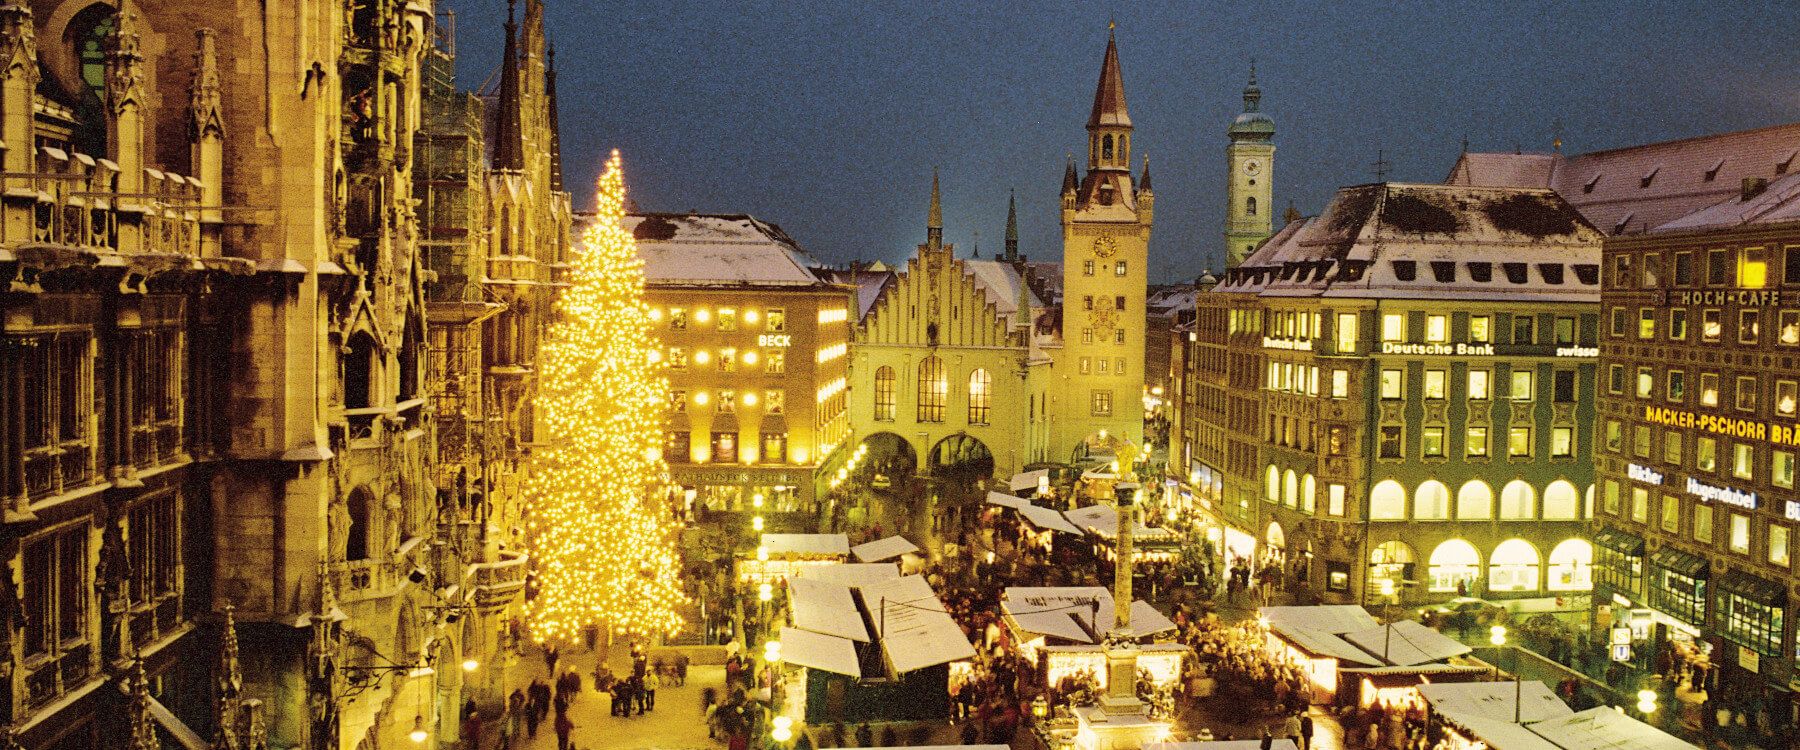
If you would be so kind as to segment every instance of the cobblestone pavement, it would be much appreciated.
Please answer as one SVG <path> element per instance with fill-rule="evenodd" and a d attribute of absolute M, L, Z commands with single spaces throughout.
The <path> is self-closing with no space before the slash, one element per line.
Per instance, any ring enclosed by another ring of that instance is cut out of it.
<path fill-rule="evenodd" d="M 583 677 L 583 690 L 571 705 L 570 716 L 575 726 L 571 737 L 573 745 L 580 750 L 709 750 L 725 746 L 721 742 L 709 739 L 701 705 L 701 692 L 709 686 L 723 690 L 724 667 L 715 665 L 692 665 L 685 686 L 664 686 L 657 691 L 655 711 L 623 718 L 610 715 L 610 696 L 592 689 L 592 675 L 595 663 L 602 653 L 588 652 L 566 656 L 558 662 L 558 670 L 576 669 Z M 536 738 L 526 737 L 523 729 L 508 750 L 557 750 L 557 738 L 552 725 L 553 715 L 538 727 Z M 533 649 L 514 667 L 513 685 L 527 685 L 534 679 L 548 679 L 544 662 L 539 653 Z M 614 674 L 629 674 L 629 659 L 622 648 L 613 648 L 619 654 L 608 660 Z"/>

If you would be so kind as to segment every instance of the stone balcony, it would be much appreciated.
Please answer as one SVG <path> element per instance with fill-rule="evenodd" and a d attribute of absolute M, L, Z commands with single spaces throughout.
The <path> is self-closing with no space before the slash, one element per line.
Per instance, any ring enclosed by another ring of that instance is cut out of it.
<path fill-rule="evenodd" d="M 0 173 L 0 199 L 4 199 L 4 219 L 0 223 L 0 244 L 14 248 L 27 245 L 113 254 L 206 257 L 218 255 L 216 233 L 203 229 L 218 222 L 203 205 L 203 185 L 196 179 L 147 167 L 139 178 L 142 188 L 133 192 L 121 191 L 122 174 L 117 163 L 51 147 L 38 148 L 34 173 Z"/>
<path fill-rule="evenodd" d="M 474 604 L 481 610 L 488 613 L 496 613 L 517 600 L 524 590 L 528 559 L 523 553 L 499 551 L 497 560 L 470 565 L 467 579 L 471 585 L 474 597 Z"/>

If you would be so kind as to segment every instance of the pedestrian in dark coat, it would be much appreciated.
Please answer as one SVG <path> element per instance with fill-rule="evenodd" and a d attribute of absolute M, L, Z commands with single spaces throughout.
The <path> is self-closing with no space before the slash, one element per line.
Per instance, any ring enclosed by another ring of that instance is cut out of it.
<path fill-rule="evenodd" d="M 558 738 L 558 750 L 574 750 L 570 737 L 575 725 L 565 711 L 557 714 L 554 728 Z"/>
<path fill-rule="evenodd" d="M 1313 720 L 1309 714 L 1302 714 L 1300 721 L 1300 734 L 1302 742 L 1301 745 L 1302 750 L 1310 750 L 1310 745 L 1314 729 L 1314 724 Z"/>

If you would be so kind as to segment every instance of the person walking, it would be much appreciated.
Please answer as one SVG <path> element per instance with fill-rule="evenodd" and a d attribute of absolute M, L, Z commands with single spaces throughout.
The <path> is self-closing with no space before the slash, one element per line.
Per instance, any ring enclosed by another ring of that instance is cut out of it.
<path fill-rule="evenodd" d="M 1299 718 L 1296 714 L 1289 714 L 1282 724 L 1281 731 L 1281 735 L 1287 738 L 1297 746 L 1301 745 L 1301 740 L 1302 730 Z"/>
<path fill-rule="evenodd" d="M 1301 750 L 1310 750 L 1310 745 L 1314 730 L 1314 723 L 1310 713 L 1303 713 L 1300 718 L 1300 736 L 1301 740 L 1300 744 Z"/>
<path fill-rule="evenodd" d="M 658 671 L 650 671 L 643 679 L 643 698 L 641 702 L 645 711 L 654 710 L 655 704 L 656 692 L 661 682 L 661 677 Z"/>
<path fill-rule="evenodd" d="M 571 735 L 574 728 L 573 722 L 566 711 L 558 713 L 556 717 L 554 727 L 558 740 L 558 750 L 573 750 Z"/>

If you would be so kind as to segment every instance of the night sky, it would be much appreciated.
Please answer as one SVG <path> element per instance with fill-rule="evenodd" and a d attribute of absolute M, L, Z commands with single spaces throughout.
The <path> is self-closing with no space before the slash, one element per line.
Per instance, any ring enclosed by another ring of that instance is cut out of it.
<path fill-rule="evenodd" d="M 557 47 L 565 171 L 578 208 L 592 207 L 592 182 L 608 148 L 623 149 L 631 194 L 643 210 L 748 213 L 780 225 L 824 262 L 903 259 L 922 241 L 931 170 L 941 169 L 946 239 L 966 255 L 978 239 L 983 258 L 1001 251 L 1008 189 L 1018 191 L 1023 253 L 1047 260 L 1060 256 L 1059 191 L 1065 156 L 1081 148 L 1110 18 L 1115 17 L 1136 152 L 1150 155 L 1157 199 L 1151 254 L 1152 281 L 1172 281 L 1221 267 L 1225 128 L 1238 111 L 1251 57 L 1255 57 L 1265 110 L 1276 120 L 1275 205 L 1316 214 L 1337 186 L 1374 181 L 1373 162 L 1384 151 L 1391 180 L 1442 181 L 1466 138 L 1473 150 L 1548 150 L 1560 120 L 1565 152 L 1574 153 L 1800 120 L 1800 48 L 1782 39 L 1800 24 L 1800 3 L 1605 3 L 1026 3 L 607 3 L 549 0 L 546 27 Z M 474 88 L 490 75 L 501 55 L 505 0 L 438 0 L 457 15 L 460 83 Z"/>

